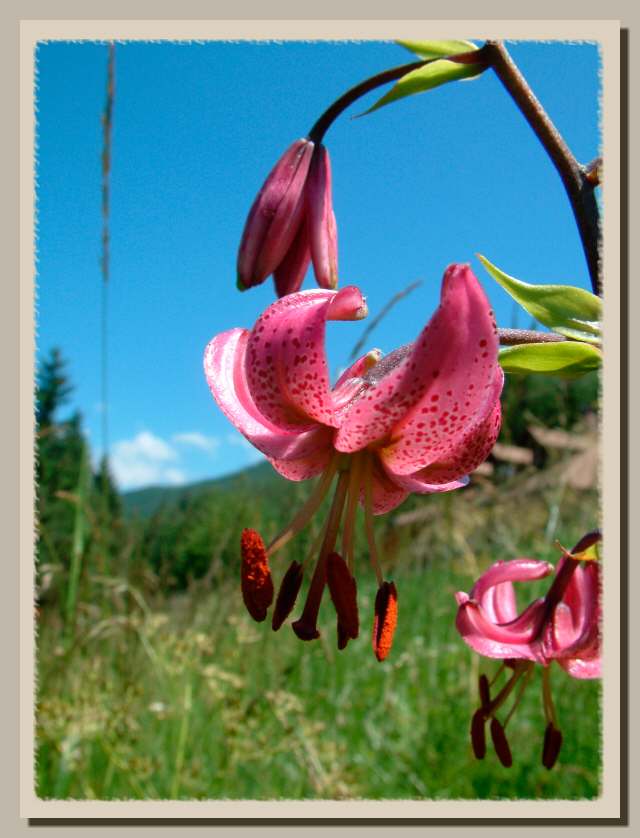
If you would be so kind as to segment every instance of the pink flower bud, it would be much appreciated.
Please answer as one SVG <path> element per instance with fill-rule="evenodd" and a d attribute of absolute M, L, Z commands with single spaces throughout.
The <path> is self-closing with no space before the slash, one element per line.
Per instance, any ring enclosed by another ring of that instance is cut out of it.
<path fill-rule="evenodd" d="M 238 283 L 241 290 L 262 283 L 278 266 L 286 256 L 304 220 L 305 204 L 305 185 L 315 144 L 306 139 L 300 139 L 290 146 L 272 170 L 251 207 L 242 236 L 237 261 Z"/>
<path fill-rule="evenodd" d="M 331 173 L 330 159 L 326 148 L 320 144 L 313 156 L 309 173 L 306 194 L 310 251 L 317 283 L 321 288 L 336 289 L 338 282 L 337 259 L 337 233 L 336 222 L 332 204 Z"/>

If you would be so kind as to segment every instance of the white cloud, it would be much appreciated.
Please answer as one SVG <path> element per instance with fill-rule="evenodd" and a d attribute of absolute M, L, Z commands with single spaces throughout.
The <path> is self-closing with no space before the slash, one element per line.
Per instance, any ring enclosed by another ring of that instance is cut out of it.
<path fill-rule="evenodd" d="M 172 438 L 174 442 L 181 444 L 198 448 L 209 453 L 214 454 L 220 445 L 220 440 L 216 437 L 207 436 L 199 432 L 196 431 L 192 432 L 186 432 L 174 434 Z"/>
<path fill-rule="evenodd" d="M 186 482 L 186 476 L 182 470 L 171 464 L 179 460 L 179 453 L 164 440 L 147 431 L 142 431 L 132 439 L 118 441 L 113 446 L 110 458 L 110 466 L 116 482 L 121 489 L 130 489 L 152 484 L 165 484 L 178 485 Z"/>

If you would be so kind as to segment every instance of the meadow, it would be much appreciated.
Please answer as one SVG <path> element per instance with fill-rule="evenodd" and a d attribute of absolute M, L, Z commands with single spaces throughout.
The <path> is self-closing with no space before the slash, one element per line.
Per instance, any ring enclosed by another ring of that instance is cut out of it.
<path fill-rule="evenodd" d="M 376 522 L 387 576 L 397 583 L 400 618 L 392 652 L 382 664 L 374 658 L 370 641 L 375 583 L 360 531 L 356 568 L 361 625 L 360 637 L 339 652 L 336 647 L 335 614 L 326 593 L 320 613 L 321 639 L 310 643 L 298 641 L 287 622 L 277 634 L 268 624 L 255 624 L 243 608 L 239 587 L 237 545 L 242 526 L 255 526 L 268 538 L 276 532 L 294 502 L 306 496 L 309 486 L 264 479 L 266 466 L 223 491 L 211 489 L 145 520 L 134 517 L 110 533 L 119 547 L 107 555 L 104 540 L 94 537 L 85 546 L 72 615 L 63 596 L 43 596 L 38 612 L 37 793 L 40 798 L 109 799 L 461 799 L 591 799 L 599 794 L 600 755 L 599 682 L 573 680 L 554 664 L 552 682 L 564 742 L 558 763 L 550 772 L 540 764 L 544 726 L 540 672 L 536 672 L 507 728 L 515 764 L 504 769 L 489 746 L 484 761 L 474 760 L 469 739 L 470 716 L 478 705 L 477 681 L 480 671 L 492 678 L 499 666 L 470 652 L 455 630 L 455 591 L 468 591 L 480 572 L 495 560 L 525 555 L 557 562 L 556 538 L 569 547 L 595 523 L 596 489 L 574 489 L 534 468 L 506 469 L 499 482 L 480 477 L 468 488 L 448 495 L 410 499 L 391 515 Z M 300 560 L 314 536 L 313 530 L 294 540 L 272 563 L 276 584 L 291 558 Z M 64 590 L 66 570 L 51 566 L 48 591 Z M 167 561 L 182 555 L 182 571 L 172 573 Z M 162 521 L 173 528 L 173 542 L 162 534 Z M 531 585 L 519 605 L 531 599 Z M 563 471 L 564 453 L 554 467 Z"/>

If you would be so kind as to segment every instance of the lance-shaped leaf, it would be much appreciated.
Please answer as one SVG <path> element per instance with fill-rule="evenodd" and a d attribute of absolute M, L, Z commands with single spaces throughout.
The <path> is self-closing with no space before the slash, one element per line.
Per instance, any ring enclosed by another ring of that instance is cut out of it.
<path fill-rule="evenodd" d="M 470 41 L 460 40 L 432 41 L 417 41 L 399 40 L 395 42 L 423 59 L 431 59 L 445 57 L 473 51 L 479 48 Z"/>
<path fill-rule="evenodd" d="M 479 253 L 478 258 L 491 276 L 529 313 L 541 323 L 554 331 L 572 339 L 594 343 L 600 343 L 600 323 L 602 307 L 600 298 L 586 290 L 572 286 L 551 284 L 535 285 L 524 282 L 508 275 L 491 263 Z"/>
<path fill-rule="evenodd" d="M 444 59 L 437 59 L 402 76 L 396 83 L 393 88 L 362 115 L 367 115 L 384 106 L 410 95 L 424 92 L 449 82 L 468 79 L 480 74 L 485 70 L 487 65 L 483 63 L 460 63 Z"/>
<path fill-rule="evenodd" d="M 505 372 L 522 374 L 539 373 L 570 378 L 574 378 L 600 368 L 602 360 L 602 352 L 590 344 L 574 341 L 523 344 L 501 349 L 499 355 L 499 362 Z"/>

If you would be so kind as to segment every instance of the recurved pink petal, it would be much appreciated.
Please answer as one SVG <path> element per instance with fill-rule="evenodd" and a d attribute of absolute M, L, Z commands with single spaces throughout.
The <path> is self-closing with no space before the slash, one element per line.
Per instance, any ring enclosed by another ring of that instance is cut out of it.
<path fill-rule="evenodd" d="M 260 414 L 249 393 L 245 375 L 245 354 L 249 334 L 247 330 L 236 328 L 216 336 L 207 346 L 204 358 L 205 375 L 212 394 L 222 411 L 237 429 L 261 452 L 271 458 L 301 458 L 315 453 L 327 441 L 326 429 L 316 424 L 290 431 L 280 428 Z"/>
<path fill-rule="evenodd" d="M 433 400 L 437 393 L 432 393 L 428 400 L 432 405 L 422 402 L 407 421 L 403 421 L 393 432 L 394 442 L 383 450 L 381 455 L 390 470 L 395 473 L 406 473 L 411 464 L 425 470 L 433 469 L 432 480 L 454 480 L 472 472 L 488 457 L 499 435 L 501 424 L 501 412 L 500 397 L 504 380 L 503 370 L 496 363 L 491 383 L 483 384 L 478 380 L 469 384 L 477 398 L 452 401 L 448 394 L 453 392 L 450 388 L 445 391 L 443 405 L 451 409 L 439 410 L 441 399 Z M 433 411 L 434 405 L 439 411 Z"/>
<path fill-rule="evenodd" d="M 304 187 L 315 145 L 306 139 L 299 139 L 288 148 L 271 171 L 252 205 L 244 229 L 239 249 L 237 265 L 239 284 L 245 288 L 261 283 L 280 263 L 288 250 L 303 219 L 304 207 Z"/>
<path fill-rule="evenodd" d="M 299 291 L 311 260 L 308 238 L 307 225 L 303 219 L 294 240 L 282 261 L 274 271 L 274 285 L 278 298 Z"/>
<path fill-rule="evenodd" d="M 359 290 L 351 285 L 338 291 L 320 290 L 304 291 L 288 295 L 275 302 L 260 316 L 249 335 L 244 367 L 250 394 L 257 409 L 268 421 L 285 430 L 297 430 L 316 422 L 328 425 L 336 425 L 324 344 L 326 320 L 358 319 L 366 315 L 366 304 Z"/>
<path fill-rule="evenodd" d="M 332 289 L 337 287 L 338 282 L 337 261 L 337 228 L 332 204 L 331 167 L 329 156 L 325 146 L 319 145 L 316 150 L 311 162 L 306 188 L 306 209 L 310 248 L 316 279 L 320 287 Z"/>
<path fill-rule="evenodd" d="M 491 565 L 478 579 L 471 590 L 470 599 L 481 602 L 489 590 L 499 584 L 506 582 L 520 582 L 538 580 L 546 577 L 554 571 L 553 565 L 547 562 L 524 558 L 520 558 L 507 561 L 498 561 Z"/>
<path fill-rule="evenodd" d="M 385 443 L 385 463 L 397 474 L 409 474 L 437 460 L 440 451 L 449 449 L 453 443 L 486 418 L 491 408 L 489 395 L 495 392 L 498 343 L 496 326 L 487 298 L 468 265 L 450 265 L 443 278 L 440 305 L 416 342 L 397 356 L 398 362 L 354 403 L 344 419 L 336 440 L 338 450 L 349 452 L 358 450 L 376 441 Z M 421 456 L 416 462 L 416 439 Z"/>
<path fill-rule="evenodd" d="M 381 465 L 389 479 L 396 485 L 411 493 L 425 494 L 446 492 L 465 487 L 469 482 L 467 477 L 462 477 L 461 479 L 447 482 L 432 481 L 428 469 L 418 471 L 413 474 L 405 475 L 399 475 L 395 474 L 389 470 L 383 460 L 381 460 Z"/>
<path fill-rule="evenodd" d="M 283 459 L 269 458 L 270 463 L 284 477 L 292 481 L 303 481 L 316 476 L 324 471 L 333 453 L 333 449 L 331 441 L 332 433 L 331 428 L 321 427 L 318 437 L 319 444 L 317 450 L 303 457 L 292 459 Z"/>
<path fill-rule="evenodd" d="M 478 653 L 491 658 L 511 658 L 526 659 L 546 663 L 536 639 L 544 613 L 544 600 L 540 599 L 530 605 L 516 620 L 504 625 L 494 624 L 488 620 L 482 608 L 474 600 L 468 599 L 464 602 L 464 595 L 457 595 L 459 606 L 456 621 L 456 627 L 465 642 Z"/>
<path fill-rule="evenodd" d="M 592 561 L 576 568 L 564 594 L 562 601 L 557 605 L 544 639 L 545 654 L 550 658 L 563 659 L 579 658 L 592 659 L 600 656 L 600 630 L 599 621 L 600 615 L 599 592 L 599 563 Z M 564 559 L 558 564 L 558 573 L 564 562 Z"/>
<path fill-rule="evenodd" d="M 399 486 L 389 479 L 378 462 L 374 459 L 372 471 L 372 510 L 374 515 L 382 515 L 394 509 L 402 503 L 409 496 L 409 491 Z M 366 495 L 364 485 L 360 495 L 360 503 L 364 508 L 366 501 Z"/>
<path fill-rule="evenodd" d="M 593 679 L 601 677 L 601 659 L 598 655 L 598 657 L 591 659 L 572 658 L 568 659 L 558 659 L 559 665 L 570 675 L 575 678 L 582 679 Z"/>
<path fill-rule="evenodd" d="M 517 608 L 514 588 L 512 582 L 504 582 L 492 586 L 484 595 L 482 599 L 482 606 L 488 618 L 491 622 L 502 623 L 507 623 L 517 619 Z"/>

